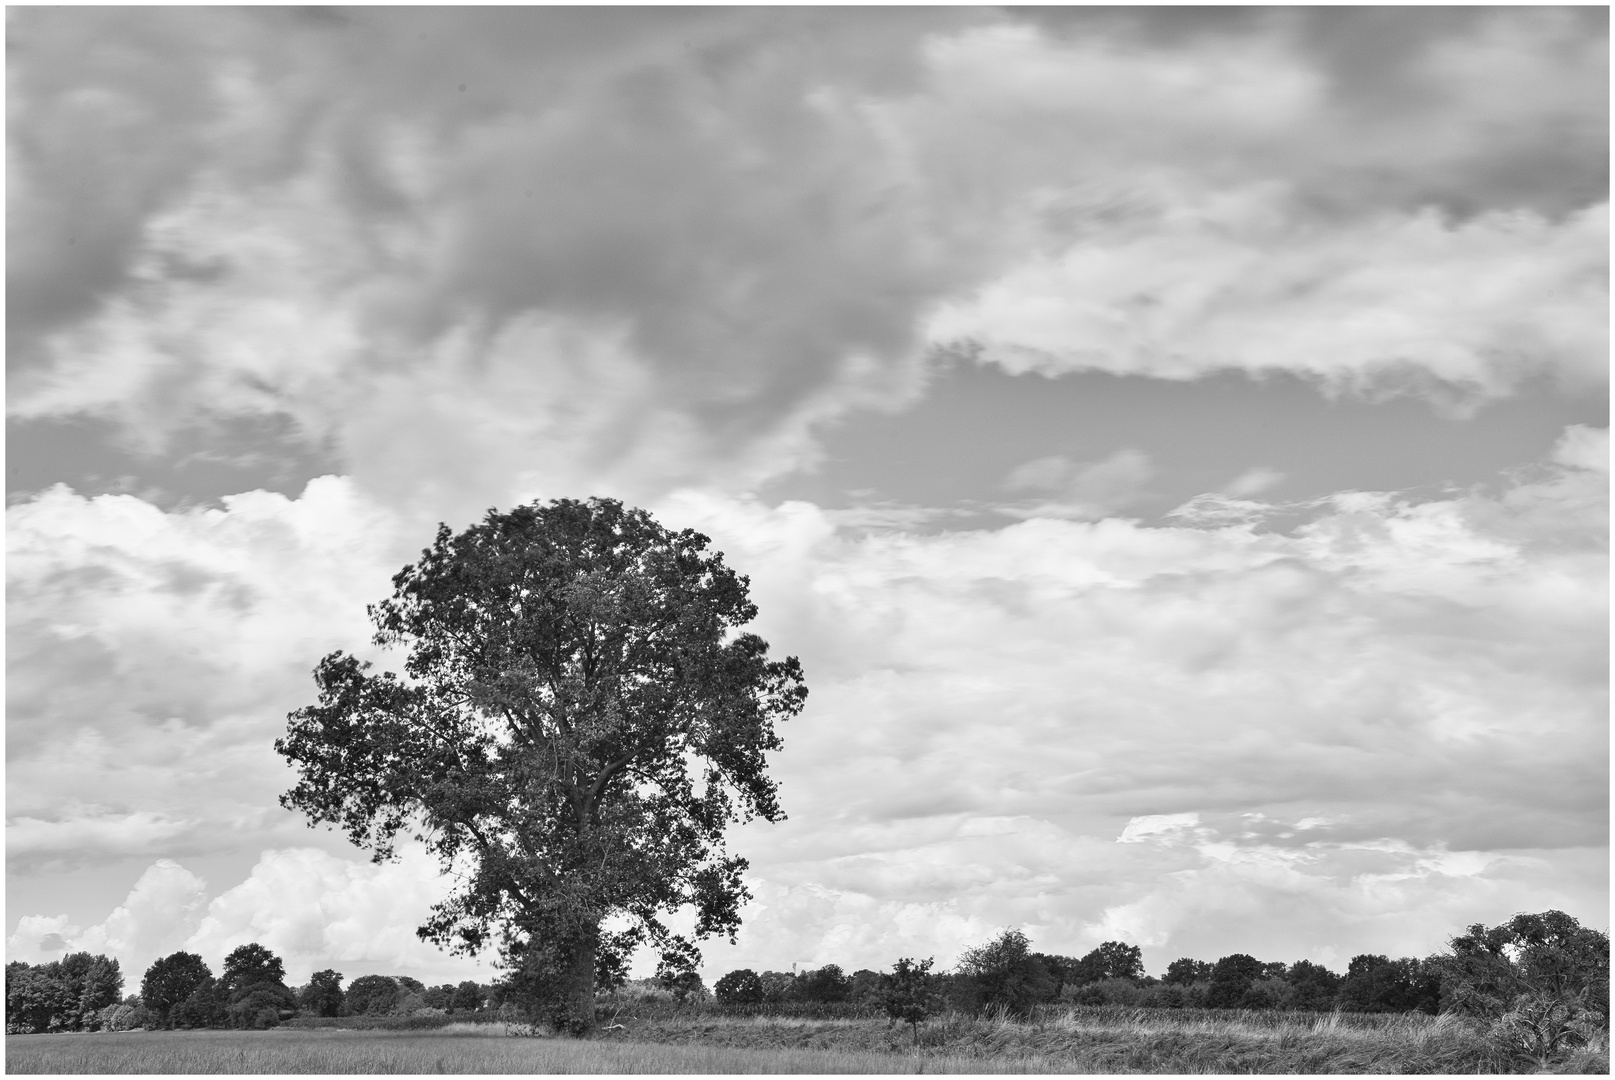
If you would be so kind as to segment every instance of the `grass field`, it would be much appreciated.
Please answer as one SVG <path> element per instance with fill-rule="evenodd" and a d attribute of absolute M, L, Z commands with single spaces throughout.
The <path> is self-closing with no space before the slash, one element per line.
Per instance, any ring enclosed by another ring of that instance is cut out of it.
<path fill-rule="evenodd" d="M 923 1025 L 917 1048 L 909 1030 L 872 1020 L 805 1020 L 780 1017 L 728 1018 L 709 1015 L 626 1021 L 623 1028 L 586 1041 L 515 1037 L 498 1025 L 454 1025 L 433 1031 L 281 1030 L 257 1033 L 214 1031 L 24 1036 L 6 1039 L 6 1070 L 11 1073 L 917 1073 L 1490 1073 L 1529 1069 L 1529 1063 L 1509 1059 L 1475 1026 L 1450 1017 L 1403 1016 L 1215 1015 L 1180 1016 L 1156 1010 L 1078 1009 L 1032 1024 L 952 1016 Z M 1560 1064 L 1555 1071 L 1609 1073 L 1607 1041 Z"/>

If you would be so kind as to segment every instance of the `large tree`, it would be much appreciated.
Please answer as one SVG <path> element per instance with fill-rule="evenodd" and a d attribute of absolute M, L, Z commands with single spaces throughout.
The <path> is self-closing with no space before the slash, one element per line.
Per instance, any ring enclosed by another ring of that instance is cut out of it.
<path fill-rule="evenodd" d="M 783 818 L 763 755 L 781 746 L 774 725 L 800 711 L 807 692 L 795 657 L 771 662 L 766 641 L 740 629 L 756 616 L 747 585 L 698 532 L 667 530 L 645 513 L 609 499 L 559 500 L 496 513 L 458 535 L 442 525 L 431 548 L 393 579 L 394 595 L 370 609 L 378 646 L 408 648 L 404 678 L 369 673 L 369 664 L 337 651 L 315 669 L 320 703 L 291 713 L 288 733 L 275 746 L 302 774 L 282 804 L 339 827 L 380 861 L 391 857 L 399 834 L 414 834 L 457 874 L 457 886 L 418 933 L 465 955 L 497 945 L 511 991 L 574 1030 L 592 1025 L 595 980 L 620 975 L 625 957 L 642 940 L 656 946 L 667 974 L 694 969 L 696 945 L 665 927 L 663 914 L 692 905 L 697 938 L 737 931 L 746 861 L 727 852 L 723 834 L 732 820 Z"/>

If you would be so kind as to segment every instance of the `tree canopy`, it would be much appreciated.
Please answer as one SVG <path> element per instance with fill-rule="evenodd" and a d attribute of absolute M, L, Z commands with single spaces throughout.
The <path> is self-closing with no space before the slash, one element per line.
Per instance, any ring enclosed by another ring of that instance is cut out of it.
<path fill-rule="evenodd" d="M 807 691 L 795 657 L 771 662 L 764 639 L 740 629 L 757 615 L 747 585 L 698 532 L 670 532 L 645 513 L 610 499 L 537 503 L 498 513 L 457 535 L 444 525 L 419 561 L 394 576 L 394 595 L 370 609 L 378 646 L 407 648 L 404 679 L 340 652 L 326 656 L 315 671 L 319 703 L 293 712 L 277 748 L 301 773 L 282 805 L 339 827 L 380 861 L 391 857 L 399 834 L 414 835 L 457 873 L 458 886 L 418 931 L 423 938 L 470 955 L 493 943 L 518 993 L 573 1028 L 592 1024 L 595 979 L 620 977 L 626 955 L 643 940 L 657 947 L 665 972 L 692 971 L 699 955 L 694 943 L 666 928 L 662 914 L 692 905 L 697 938 L 737 931 L 747 862 L 725 850 L 724 830 L 732 820 L 783 818 L 763 755 L 781 746 L 774 724 L 800 712 Z"/>

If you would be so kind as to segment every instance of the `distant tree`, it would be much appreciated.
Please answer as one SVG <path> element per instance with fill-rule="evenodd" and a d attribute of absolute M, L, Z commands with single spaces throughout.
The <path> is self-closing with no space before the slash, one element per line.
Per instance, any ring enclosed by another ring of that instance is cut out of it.
<path fill-rule="evenodd" d="M 84 973 L 79 1001 L 79 1012 L 84 1017 L 96 1016 L 99 1022 L 99 1014 L 108 1007 L 120 1004 L 124 981 L 118 959 L 98 955 L 93 958 Z"/>
<path fill-rule="evenodd" d="M 1242 1003 L 1246 993 L 1257 978 L 1262 976 L 1264 965 L 1247 954 L 1233 954 L 1219 959 L 1211 971 L 1211 982 L 1207 996 L 1207 1006 L 1215 1008 L 1235 1008 L 1244 1007 Z"/>
<path fill-rule="evenodd" d="M 447 1011 L 450 1007 L 454 988 L 452 984 L 428 986 L 422 996 L 422 1000 L 425 1007 Z"/>
<path fill-rule="evenodd" d="M 918 1025 L 934 1014 L 940 999 L 931 970 L 934 959 L 928 958 L 917 962 L 909 958 L 901 958 L 894 967 L 892 974 L 883 977 L 880 998 L 883 1009 L 893 1021 L 910 1024 L 917 1047 Z"/>
<path fill-rule="evenodd" d="M 681 1005 L 690 1000 L 702 1000 L 707 993 L 700 975 L 695 971 L 685 968 L 665 969 L 659 972 L 656 980 L 659 985 L 673 994 L 675 1001 Z"/>
<path fill-rule="evenodd" d="M 444 525 L 418 562 L 394 576 L 394 595 L 371 609 L 378 645 L 408 647 L 407 682 L 338 651 L 317 666 L 318 703 L 290 714 L 287 735 L 274 744 L 300 774 L 281 802 L 318 823 L 337 824 L 381 861 L 391 857 L 399 834 L 419 833 L 444 864 L 466 868 L 455 890 L 420 929 L 422 937 L 466 954 L 497 946 L 508 988 L 566 1030 L 582 1033 L 594 1024 L 596 981 L 619 959 L 647 940 L 660 952 L 660 967 L 694 973 L 700 955 L 694 943 L 668 929 L 660 914 L 693 906 L 695 938 L 735 935 L 746 898 L 744 859 L 726 853 L 727 826 L 734 820 L 782 818 L 765 754 L 781 745 L 774 726 L 801 711 L 807 691 L 797 659 L 769 660 L 766 641 L 741 629 L 757 615 L 747 585 L 698 532 L 666 530 L 647 513 L 601 498 L 519 506 L 457 534 Z M 632 922 L 619 933 L 602 929 L 613 914 Z"/>
<path fill-rule="evenodd" d="M 1351 959 L 1346 975 L 1337 989 L 1337 1001 L 1341 1008 L 1359 1012 L 1408 1012 L 1422 1009 L 1433 1014 L 1439 1010 L 1439 978 L 1430 972 L 1422 971 L 1419 961 L 1413 958 L 1393 960 L 1384 955 L 1361 954 Z"/>
<path fill-rule="evenodd" d="M 872 1000 L 878 996 L 882 983 L 882 975 L 870 969 L 860 969 L 849 976 L 849 990 L 848 999 L 856 1003 Z"/>
<path fill-rule="evenodd" d="M 481 1007 L 483 992 L 481 987 L 475 982 L 471 980 L 465 980 L 458 984 L 454 991 L 452 999 L 452 1007 L 457 1010 L 475 1011 Z"/>
<path fill-rule="evenodd" d="M 796 997 L 801 1000 L 816 1003 L 837 1003 L 845 1001 L 850 989 L 849 981 L 838 965 L 830 964 L 819 969 L 803 972 L 796 977 Z"/>
<path fill-rule="evenodd" d="M 349 1015 L 385 1015 L 391 1011 L 401 995 L 401 988 L 394 979 L 379 975 L 366 975 L 352 981 L 346 991 L 345 1002 Z"/>
<path fill-rule="evenodd" d="M 714 984 L 713 991 L 715 997 L 719 1002 L 730 1005 L 741 1005 L 758 1004 L 764 1001 L 764 989 L 762 981 L 755 971 L 747 967 L 730 972 L 723 976 Z"/>
<path fill-rule="evenodd" d="M 258 943 L 249 943 L 236 948 L 225 958 L 219 984 L 231 1002 L 240 1000 L 262 983 L 284 987 L 285 974 L 283 961 L 270 950 Z"/>
<path fill-rule="evenodd" d="M 1328 1011 L 1334 1007 L 1341 976 L 1325 967 L 1306 960 L 1300 960 L 1290 965 L 1285 974 L 1285 979 L 1291 986 L 1293 1007 L 1309 1011 Z"/>
<path fill-rule="evenodd" d="M 1163 984 L 1185 986 L 1201 980 L 1211 980 L 1213 971 L 1213 964 L 1189 958 L 1181 958 L 1170 963 L 1162 980 Z"/>
<path fill-rule="evenodd" d="M 325 1017 L 340 1016 L 344 1004 L 343 975 L 334 969 L 324 969 L 313 974 L 308 985 L 303 989 L 300 999 L 301 1008 L 314 1016 Z"/>
<path fill-rule="evenodd" d="M 407 993 L 424 994 L 426 987 L 421 981 L 408 976 L 400 976 L 394 977 L 399 984 L 401 989 Z"/>
<path fill-rule="evenodd" d="M 282 983 L 259 982 L 248 985 L 243 993 L 228 1005 L 226 1011 L 229 1027 L 244 1030 L 262 1030 L 277 1026 L 282 1018 L 295 1012 L 297 1006 L 296 995 Z"/>
<path fill-rule="evenodd" d="M 1108 940 L 1077 961 L 1070 981 L 1080 984 L 1107 979 L 1140 979 L 1145 975 L 1140 947 Z"/>
<path fill-rule="evenodd" d="M 204 982 L 212 979 L 211 971 L 201 956 L 191 953 L 177 952 L 153 962 L 143 977 L 140 995 L 142 1002 L 156 1014 L 159 1023 L 165 1026 L 173 1026 L 173 1009 L 183 1002 Z"/>
<path fill-rule="evenodd" d="M 77 1000 L 72 988 L 57 976 L 48 965 L 32 966 L 19 961 L 6 966 L 6 1029 L 9 1034 L 23 1034 L 65 1030 L 76 1016 Z"/>
<path fill-rule="evenodd" d="M 192 989 L 190 994 L 171 1011 L 174 1025 L 185 1028 L 209 1028 L 223 1026 L 229 1018 L 227 1010 L 230 1004 L 228 993 L 220 983 L 209 975 Z"/>
<path fill-rule="evenodd" d="M 762 984 L 765 1003 L 774 1004 L 795 1000 L 795 975 L 789 972 L 765 971 L 758 975 Z"/>
<path fill-rule="evenodd" d="M 983 1007 L 1002 1007 L 1017 1016 L 1028 1016 L 1036 1004 L 1051 997 L 1055 987 L 1047 969 L 1032 957 L 1028 938 L 1020 930 L 1008 929 L 992 942 L 965 952 L 957 967 L 958 973 L 971 981 Z"/>

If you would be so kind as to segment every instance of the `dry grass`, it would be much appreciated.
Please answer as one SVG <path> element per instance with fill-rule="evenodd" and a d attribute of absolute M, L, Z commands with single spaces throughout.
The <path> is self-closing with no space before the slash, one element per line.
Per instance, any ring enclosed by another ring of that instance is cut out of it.
<path fill-rule="evenodd" d="M 869 1020 L 702 1016 L 625 1020 L 625 1029 L 585 1041 L 516 1037 L 500 1025 L 459 1023 L 428 1031 L 284 1030 L 259 1033 L 208 1031 L 11 1037 L 6 1046 L 7 1072 L 62 1073 L 875 1073 L 949 1072 L 958 1073 L 1494 1073 L 1526 1068 L 1529 1064 L 1504 1056 L 1482 1027 L 1453 1017 L 1176 1014 L 1166 1010 L 1077 1008 L 1027 1024 L 952 1015 L 922 1025 L 917 1048 L 909 1029 Z M 1555 1072 L 1609 1073 L 1608 1040 L 1563 1060 Z"/>

